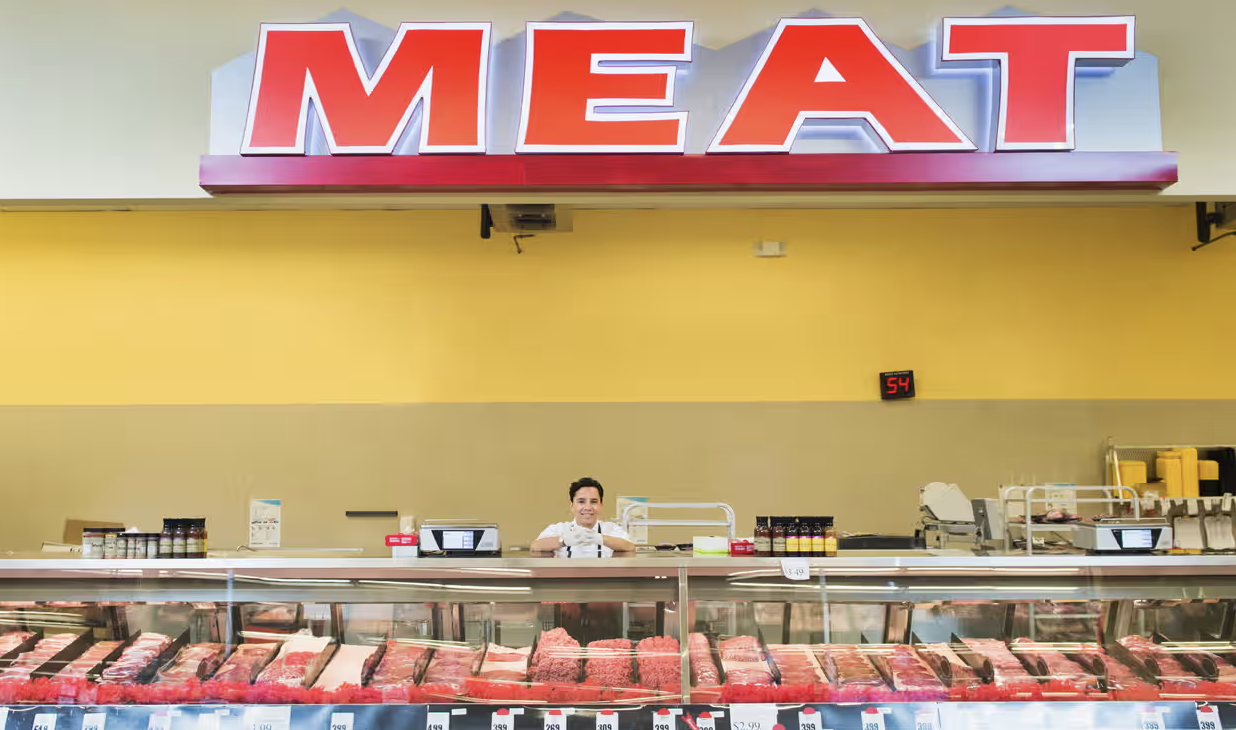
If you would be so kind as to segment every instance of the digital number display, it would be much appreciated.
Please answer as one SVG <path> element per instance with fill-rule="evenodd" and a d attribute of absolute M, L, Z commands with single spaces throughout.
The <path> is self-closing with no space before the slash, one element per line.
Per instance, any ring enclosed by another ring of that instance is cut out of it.
<path fill-rule="evenodd" d="M 915 391 L 914 374 L 912 370 L 881 373 L 879 374 L 880 393 L 883 400 L 915 398 Z"/>
<path fill-rule="evenodd" d="M 474 546 L 474 535 L 472 531 L 445 531 L 443 534 L 443 549 L 448 550 L 471 550 Z"/>
<path fill-rule="evenodd" d="M 1154 545 L 1152 530 L 1148 529 L 1138 529 L 1134 530 L 1121 530 L 1119 533 L 1121 546 L 1124 548 L 1139 549 L 1152 549 Z"/>

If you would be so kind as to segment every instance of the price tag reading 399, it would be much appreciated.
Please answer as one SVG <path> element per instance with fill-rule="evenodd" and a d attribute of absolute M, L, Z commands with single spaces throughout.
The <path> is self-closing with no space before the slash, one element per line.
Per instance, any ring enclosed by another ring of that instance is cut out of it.
<path fill-rule="evenodd" d="M 1222 730 L 1218 711 L 1216 707 L 1207 704 L 1207 706 L 1199 707 L 1196 712 L 1199 730 Z"/>
<path fill-rule="evenodd" d="M 799 730 L 821 730 L 821 715 L 813 707 L 805 707 L 799 714 Z"/>
<path fill-rule="evenodd" d="M 1164 730 L 1164 725 L 1161 712 L 1156 711 L 1152 712 L 1143 712 L 1139 713 L 1140 719 L 1140 730 Z"/>
<path fill-rule="evenodd" d="M 673 717 L 668 710 L 663 709 L 654 713 L 653 718 L 653 730 L 674 730 L 674 721 Z"/>
<path fill-rule="evenodd" d="M 885 730 L 884 715 L 882 710 L 877 708 L 867 708 L 861 715 L 862 730 Z"/>

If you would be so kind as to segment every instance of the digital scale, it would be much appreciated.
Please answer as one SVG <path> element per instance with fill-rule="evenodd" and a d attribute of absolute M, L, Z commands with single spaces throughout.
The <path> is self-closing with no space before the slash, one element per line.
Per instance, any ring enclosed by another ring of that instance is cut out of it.
<path fill-rule="evenodd" d="M 1073 529 L 1073 546 L 1094 553 L 1111 553 L 1134 554 L 1170 550 L 1172 546 L 1172 528 L 1163 518 L 1116 518 L 1076 524 Z"/>
<path fill-rule="evenodd" d="M 501 557 L 501 547 L 498 524 L 473 520 L 425 520 L 419 529 L 420 553 L 421 557 Z"/>

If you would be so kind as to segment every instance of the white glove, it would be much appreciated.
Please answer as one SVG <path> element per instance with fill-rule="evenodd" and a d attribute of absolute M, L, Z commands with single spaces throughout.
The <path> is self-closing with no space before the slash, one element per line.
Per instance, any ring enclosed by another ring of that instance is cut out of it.
<path fill-rule="evenodd" d="M 586 535 L 590 532 L 572 523 L 560 538 L 563 546 L 568 547 L 578 547 L 588 543 L 583 541 L 590 539 Z"/>
<path fill-rule="evenodd" d="M 584 547 L 599 547 L 603 545 L 602 535 L 598 529 L 591 529 L 580 528 L 577 530 L 581 533 L 577 539 L 577 546 Z"/>

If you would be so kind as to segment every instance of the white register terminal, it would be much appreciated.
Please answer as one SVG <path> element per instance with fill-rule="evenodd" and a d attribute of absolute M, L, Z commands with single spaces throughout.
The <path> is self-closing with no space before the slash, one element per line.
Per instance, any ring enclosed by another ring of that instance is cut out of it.
<path fill-rule="evenodd" d="M 1073 540 L 1074 547 L 1093 553 L 1146 553 L 1171 550 L 1172 545 L 1172 530 L 1167 521 L 1161 518 L 1111 518 L 1079 523 L 1074 527 Z"/>

